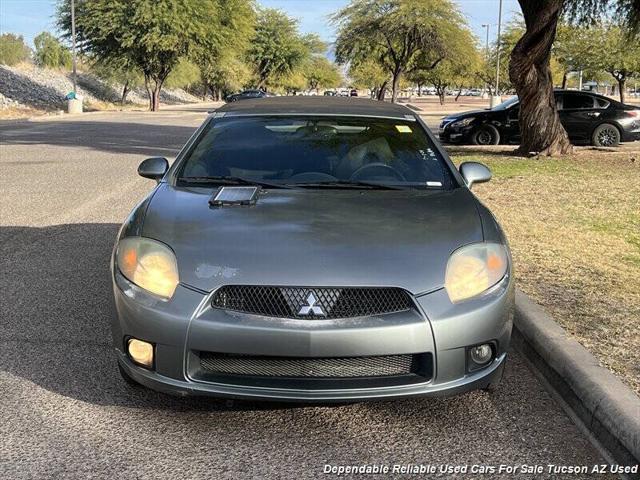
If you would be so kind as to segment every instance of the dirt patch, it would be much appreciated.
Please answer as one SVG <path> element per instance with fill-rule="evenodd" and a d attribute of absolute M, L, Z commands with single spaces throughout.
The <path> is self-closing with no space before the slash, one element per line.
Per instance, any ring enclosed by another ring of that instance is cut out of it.
<path fill-rule="evenodd" d="M 510 156 L 504 147 L 490 148 L 482 151 L 454 148 L 450 153 L 455 162 L 474 160 L 486 163 L 494 172 L 494 181 L 474 188 L 477 195 L 494 213 L 507 233 L 514 256 L 515 273 L 519 287 L 547 309 L 558 322 L 581 343 L 595 354 L 602 364 L 623 378 L 640 395 L 640 157 L 640 141 L 617 151 L 604 151 L 579 147 L 575 156 L 557 159 L 520 158 Z"/>

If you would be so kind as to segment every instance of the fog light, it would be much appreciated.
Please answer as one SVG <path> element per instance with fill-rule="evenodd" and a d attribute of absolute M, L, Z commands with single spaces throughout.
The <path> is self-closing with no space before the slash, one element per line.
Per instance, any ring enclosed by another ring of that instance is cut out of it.
<path fill-rule="evenodd" d="M 483 344 L 471 348 L 470 351 L 471 360 L 478 365 L 482 365 L 488 362 L 492 358 L 493 352 L 490 344 Z"/>
<path fill-rule="evenodd" d="M 127 346 L 129 357 L 136 363 L 147 368 L 152 368 L 154 357 L 154 349 L 153 344 L 136 339 L 130 339 Z"/>

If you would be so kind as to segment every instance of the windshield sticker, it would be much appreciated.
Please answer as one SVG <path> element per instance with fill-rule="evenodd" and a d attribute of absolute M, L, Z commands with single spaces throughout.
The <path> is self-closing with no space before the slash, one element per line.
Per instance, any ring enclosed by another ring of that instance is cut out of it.
<path fill-rule="evenodd" d="M 406 125 L 395 125 L 396 128 L 398 132 L 403 133 L 412 133 L 412 131 L 410 127 Z"/>

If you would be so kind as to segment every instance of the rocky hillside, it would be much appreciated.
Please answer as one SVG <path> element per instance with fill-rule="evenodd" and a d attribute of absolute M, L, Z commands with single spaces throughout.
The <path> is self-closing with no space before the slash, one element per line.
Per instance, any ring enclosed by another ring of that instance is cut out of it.
<path fill-rule="evenodd" d="M 64 109 L 66 104 L 65 97 L 73 88 L 70 74 L 56 70 L 42 68 L 29 64 L 25 64 L 13 67 L 0 64 L 0 110 L 10 108 L 32 108 L 48 111 Z M 112 103 L 120 102 L 121 88 L 117 85 L 109 85 L 91 74 L 78 72 L 78 94 L 83 96 L 85 104 L 88 108 L 96 107 L 103 102 Z M 199 99 L 181 89 L 162 91 L 161 102 L 172 104 L 197 102 Z M 147 95 L 145 89 L 141 88 L 132 91 L 127 98 L 128 103 L 140 104 L 144 105 L 147 101 Z"/>

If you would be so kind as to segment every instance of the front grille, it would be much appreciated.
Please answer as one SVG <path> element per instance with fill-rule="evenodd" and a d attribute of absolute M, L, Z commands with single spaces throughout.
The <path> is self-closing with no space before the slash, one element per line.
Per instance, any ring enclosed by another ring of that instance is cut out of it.
<path fill-rule="evenodd" d="M 248 286 L 224 286 L 217 291 L 212 300 L 212 307 L 271 317 L 302 319 L 333 319 L 377 315 L 406 311 L 413 307 L 413 303 L 408 293 L 400 288 L 335 288 Z"/>
<path fill-rule="evenodd" d="M 331 357 L 321 358 L 257 356 L 202 352 L 200 356 L 200 367 L 209 374 L 220 375 L 237 375 L 257 377 L 283 377 L 300 379 L 309 378 L 321 378 L 330 379 L 376 377 L 389 377 L 416 374 L 421 368 L 420 355 L 398 355 L 355 357 Z"/>

